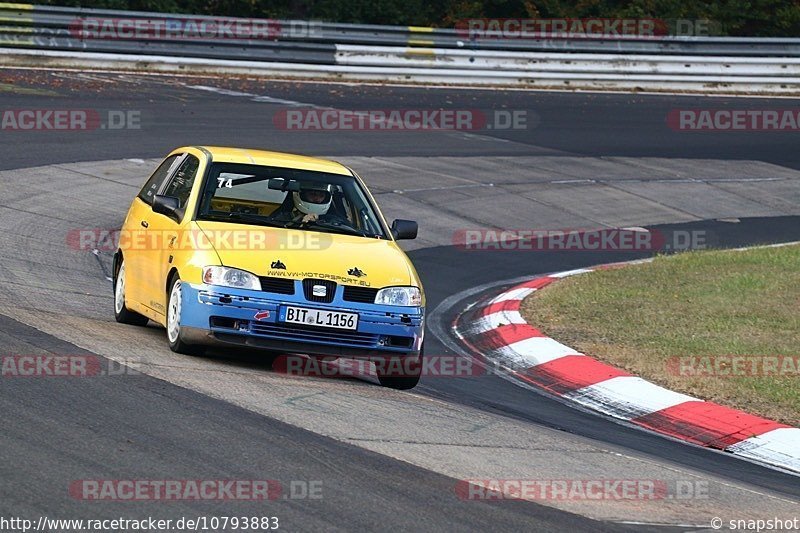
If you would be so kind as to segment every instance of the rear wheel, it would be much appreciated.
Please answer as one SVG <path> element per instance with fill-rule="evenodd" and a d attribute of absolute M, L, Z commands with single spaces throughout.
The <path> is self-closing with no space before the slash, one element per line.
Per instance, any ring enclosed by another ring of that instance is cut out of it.
<path fill-rule="evenodd" d="M 141 314 L 131 311 L 126 308 L 126 293 L 125 266 L 124 259 L 120 259 L 121 263 L 116 276 L 114 283 L 115 320 L 119 323 L 131 325 L 142 326 L 147 325 L 149 319 Z"/>
<path fill-rule="evenodd" d="M 380 384 L 385 387 L 400 390 L 407 390 L 412 389 L 418 385 L 421 376 L 424 353 L 424 344 L 419 353 L 416 357 L 412 356 L 407 356 L 402 358 L 395 364 L 390 363 L 386 366 L 380 364 L 376 365 L 376 371 Z"/>
<path fill-rule="evenodd" d="M 181 318 L 182 304 L 181 291 L 182 283 L 179 277 L 175 275 L 171 282 L 169 293 L 167 309 L 167 319 L 166 330 L 170 349 L 174 352 L 189 355 L 202 355 L 205 351 L 203 347 L 185 343 L 181 338 Z"/>

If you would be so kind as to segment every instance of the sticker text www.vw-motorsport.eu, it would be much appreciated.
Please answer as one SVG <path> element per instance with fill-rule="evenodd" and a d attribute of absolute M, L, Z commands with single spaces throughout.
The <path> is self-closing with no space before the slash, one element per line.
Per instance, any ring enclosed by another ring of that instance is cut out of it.
<path fill-rule="evenodd" d="M 358 280 L 351 277 L 332 274 L 309 272 L 288 272 L 284 270 L 269 270 L 266 276 L 273 277 L 277 277 L 297 279 L 301 279 L 310 278 L 328 280 L 354 285 L 369 287 L 371 284 L 367 281 Z"/>

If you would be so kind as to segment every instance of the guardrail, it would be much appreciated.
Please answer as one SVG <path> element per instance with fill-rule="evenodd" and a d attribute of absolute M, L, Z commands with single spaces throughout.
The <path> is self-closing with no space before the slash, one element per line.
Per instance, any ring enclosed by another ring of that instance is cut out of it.
<path fill-rule="evenodd" d="M 738 92 L 800 93 L 800 38 L 659 37 L 654 39 L 604 38 L 502 40 L 473 38 L 453 29 L 346 24 L 291 20 L 262 20 L 0 3 L 0 65 L 47 64 L 57 66 L 146 69 L 164 71 L 260 73 L 277 76 L 296 76 L 434 83 L 523 85 L 535 87 L 626 88 Z M 192 24 L 213 30 L 193 33 L 190 39 L 182 32 Z"/>

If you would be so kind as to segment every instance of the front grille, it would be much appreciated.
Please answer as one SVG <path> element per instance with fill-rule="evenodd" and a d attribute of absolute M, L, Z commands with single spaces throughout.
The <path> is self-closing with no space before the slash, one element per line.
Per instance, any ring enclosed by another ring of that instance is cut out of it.
<path fill-rule="evenodd" d="M 291 295 L 295 294 L 294 280 L 285 278 L 269 277 L 260 277 L 259 279 L 261 283 L 262 291 L 266 292 Z"/>
<path fill-rule="evenodd" d="M 372 347 L 377 345 L 379 336 L 374 334 L 360 333 L 355 331 L 314 328 L 257 322 L 250 322 L 250 333 L 288 340 L 303 342 L 327 342 L 362 347 Z"/>
<path fill-rule="evenodd" d="M 305 299 L 311 302 L 324 303 L 331 303 L 334 299 L 336 288 L 336 282 L 311 278 L 307 278 L 302 281 Z M 313 296 L 313 287 L 316 285 L 320 285 L 325 287 L 325 296 Z"/>
<path fill-rule="evenodd" d="M 374 303 L 378 290 L 374 288 L 353 286 L 344 286 L 343 299 L 347 301 L 363 303 Z"/>

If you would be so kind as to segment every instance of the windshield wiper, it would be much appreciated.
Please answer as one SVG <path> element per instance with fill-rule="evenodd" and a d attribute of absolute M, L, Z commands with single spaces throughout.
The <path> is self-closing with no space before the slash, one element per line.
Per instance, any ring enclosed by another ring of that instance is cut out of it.
<path fill-rule="evenodd" d="M 346 225 L 339 225 L 331 224 L 321 221 L 316 221 L 311 223 L 316 227 L 334 232 L 345 234 L 355 235 L 363 237 L 368 237 L 379 238 L 378 235 L 371 234 Z"/>
<path fill-rule="evenodd" d="M 272 227 L 284 227 L 283 224 L 269 219 L 263 216 L 246 213 L 231 212 L 223 215 L 211 214 L 205 214 L 203 216 L 213 220 L 226 221 L 234 220 L 260 225 Z"/>
<path fill-rule="evenodd" d="M 363 237 L 368 236 L 360 230 L 344 225 L 327 223 L 319 220 L 310 220 L 308 221 L 288 221 L 283 227 L 290 229 L 314 229 L 329 233 L 335 233 L 361 236 Z"/>

